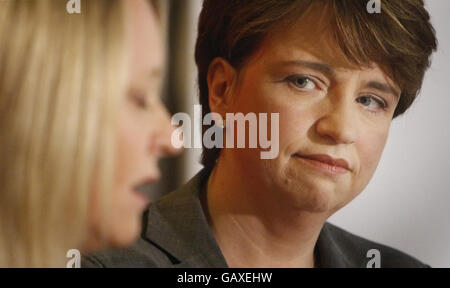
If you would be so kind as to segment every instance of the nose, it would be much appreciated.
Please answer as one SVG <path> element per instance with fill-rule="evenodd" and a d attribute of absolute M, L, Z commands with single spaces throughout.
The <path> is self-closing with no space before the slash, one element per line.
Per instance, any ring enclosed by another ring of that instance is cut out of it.
<path fill-rule="evenodd" d="M 351 99 L 345 99 L 345 97 L 336 97 L 339 99 L 332 103 L 330 102 L 325 112 L 316 124 L 316 130 L 318 134 L 329 139 L 336 144 L 351 144 L 355 142 L 357 138 L 357 122 L 358 120 L 354 110 L 356 106 Z"/>
<path fill-rule="evenodd" d="M 159 157 L 168 156 L 173 156 L 179 154 L 182 150 L 175 148 L 172 144 L 172 134 L 176 128 L 171 125 L 170 116 L 167 110 L 162 103 L 159 103 L 157 117 L 154 118 L 156 129 L 150 150 L 154 150 Z"/>

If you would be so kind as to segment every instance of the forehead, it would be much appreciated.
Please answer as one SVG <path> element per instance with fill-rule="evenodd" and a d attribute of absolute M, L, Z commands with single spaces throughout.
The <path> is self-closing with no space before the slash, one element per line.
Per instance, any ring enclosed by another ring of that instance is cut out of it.
<path fill-rule="evenodd" d="M 155 12 L 148 1 L 142 0 L 127 0 L 130 22 L 128 35 L 130 35 L 132 54 L 131 62 L 133 69 L 132 73 L 148 73 L 150 71 L 160 69 L 163 65 L 163 52 L 160 27 Z"/>
<path fill-rule="evenodd" d="M 277 54 L 289 56 L 295 56 L 297 50 L 302 50 L 334 67 L 351 68 L 358 68 L 348 61 L 347 58 L 334 39 L 331 26 L 330 18 L 327 13 L 316 11 L 311 11 L 295 22 L 290 26 L 284 26 L 277 27 L 270 31 L 261 45 L 261 50 L 270 51 Z"/>
<path fill-rule="evenodd" d="M 329 65 L 335 70 L 354 70 L 378 72 L 386 76 L 387 67 L 383 67 L 372 61 L 365 61 L 368 63 L 355 63 L 360 60 L 348 60 L 351 58 L 341 49 L 336 36 L 337 30 L 334 15 L 330 10 L 330 6 L 318 1 L 311 5 L 303 15 L 288 23 L 280 24 L 269 30 L 258 50 L 253 56 L 260 57 L 264 55 L 273 60 L 279 59 L 288 60 L 295 60 L 295 58 L 309 58 L 306 60 L 314 60 Z"/>

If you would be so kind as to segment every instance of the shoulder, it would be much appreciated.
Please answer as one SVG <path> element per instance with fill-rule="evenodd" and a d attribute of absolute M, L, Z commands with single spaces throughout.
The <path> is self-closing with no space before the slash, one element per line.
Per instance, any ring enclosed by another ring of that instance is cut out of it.
<path fill-rule="evenodd" d="M 138 268 L 155 268 L 168 267 L 174 264 L 169 255 L 164 253 L 165 252 L 152 243 L 147 240 L 140 238 L 135 244 L 127 248 L 118 249 L 114 249 L 89 255 L 83 255 L 81 263 L 82 268 L 125 268 L 129 267 Z"/>
<path fill-rule="evenodd" d="M 333 253 L 335 257 L 341 257 L 342 262 L 351 267 L 357 267 L 366 268 L 369 261 L 377 257 L 379 258 L 381 268 L 427 268 L 429 266 L 409 255 L 391 247 L 378 243 L 372 241 L 356 235 L 334 225 L 329 223 L 326 223 L 323 228 L 319 240 L 323 246 L 327 246 L 326 248 L 322 247 L 322 250 Z"/>

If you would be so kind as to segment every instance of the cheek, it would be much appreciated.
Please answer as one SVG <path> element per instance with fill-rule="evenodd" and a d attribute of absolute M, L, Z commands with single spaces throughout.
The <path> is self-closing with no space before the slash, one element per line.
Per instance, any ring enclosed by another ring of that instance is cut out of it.
<path fill-rule="evenodd" d="M 145 164 L 149 161 L 146 152 L 146 138 L 148 134 L 145 129 L 139 121 L 136 121 L 136 115 L 125 115 L 126 117 L 121 117 L 118 127 L 116 142 L 116 149 L 114 189 L 114 205 L 116 209 L 120 209 L 120 207 L 125 206 L 129 202 L 128 198 L 138 181 L 142 181 L 143 173 L 148 172 L 144 170 L 149 167 Z"/>
<path fill-rule="evenodd" d="M 118 127 L 118 130 L 116 144 L 116 183 L 120 186 L 126 185 L 129 181 L 135 181 L 138 179 L 130 179 L 130 178 L 142 176 L 136 174 L 139 172 L 137 168 L 141 166 L 140 163 L 146 160 L 145 149 L 146 141 L 145 137 L 146 133 L 131 117 L 121 117 Z"/>
<path fill-rule="evenodd" d="M 98 182 L 94 180 L 93 191 L 90 199 L 89 218 L 90 236 L 89 240 L 95 243 L 106 236 L 109 244 L 115 246 L 122 246 L 131 244 L 138 232 L 140 223 L 139 213 L 135 206 L 132 197 L 133 181 L 136 181 L 136 166 L 138 165 L 136 161 L 139 157 L 137 152 L 139 148 L 137 144 L 143 141 L 126 119 L 121 118 L 118 127 L 116 138 L 116 144 L 115 167 L 112 191 L 106 195 L 110 200 L 110 208 L 107 215 L 102 215 L 101 212 L 103 208 L 103 200 L 102 196 L 99 192 Z M 102 217 L 106 217 L 108 220 L 106 227 Z M 98 179 L 100 175 L 94 174 L 94 179 Z"/>
<path fill-rule="evenodd" d="M 133 189 L 142 176 L 144 164 L 148 159 L 145 154 L 145 148 L 146 138 L 145 127 L 142 127 L 136 119 L 136 115 L 124 115 L 128 117 L 121 117 L 119 121 L 116 142 L 116 157 L 114 186 L 111 205 L 112 211 L 110 219 L 109 236 L 109 240 L 113 246 L 122 246 L 131 244 L 134 240 L 139 231 L 140 225 L 140 211 L 136 205 L 136 201 Z"/>
<path fill-rule="evenodd" d="M 286 89 L 278 84 L 264 83 L 259 83 L 256 81 L 247 80 L 246 83 L 252 83 L 243 87 L 236 102 L 236 106 L 235 110 L 245 114 L 250 112 L 257 113 L 267 113 L 270 120 L 270 113 L 279 113 L 279 127 L 277 127 L 279 139 L 280 157 L 283 153 L 291 155 L 298 147 L 293 147 L 298 145 L 298 139 L 307 137 L 308 130 L 314 123 L 313 115 L 308 103 L 297 98 L 287 93 Z M 267 132 L 270 133 L 270 125 Z"/>
<path fill-rule="evenodd" d="M 278 99 L 271 103 L 273 111 L 279 113 L 279 125 L 278 129 L 279 133 L 279 155 L 283 161 L 288 159 L 301 148 L 310 142 L 310 137 L 309 132 L 314 127 L 315 119 L 314 111 L 306 104 L 300 101 L 283 101 L 283 99 Z"/>
<path fill-rule="evenodd" d="M 301 107 L 301 105 L 293 105 L 279 104 L 280 116 L 280 136 L 279 134 L 280 142 L 280 152 L 289 157 L 296 152 L 308 141 L 308 132 L 314 125 L 314 116 L 311 112 Z"/>
<path fill-rule="evenodd" d="M 381 158 L 382 153 L 384 149 L 388 135 L 387 128 L 386 131 L 381 131 L 377 132 L 367 133 L 361 137 L 358 143 L 357 148 L 359 156 L 360 162 L 360 176 L 365 186 L 369 181 L 375 171 Z"/>

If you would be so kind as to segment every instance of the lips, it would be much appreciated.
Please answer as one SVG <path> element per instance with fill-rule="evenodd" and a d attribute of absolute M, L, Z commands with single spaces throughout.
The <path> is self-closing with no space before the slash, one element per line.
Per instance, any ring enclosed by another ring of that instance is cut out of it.
<path fill-rule="evenodd" d="M 151 186 L 157 180 L 153 179 L 149 179 L 141 181 L 140 180 L 139 184 L 135 185 L 134 188 L 136 191 L 143 192 L 145 193 L 146 189 L 147 191 L 150 185 Z"/>
<path fill-rule="evenodd" d="M 154 189 L 150 189 L 150 187 L 151 185 L 158 181 L 159 177 L 146 177 L 148 178 L 143 178 L 143 180 L 138 182 L 140 184 L 135 185 L 134 190 L 136 192 L 141 195 L 142 195 L 151 200 L 154 200 L 155 196 L 152 190 Z"/>
<path fill-rule="evenodd" d="M 340 173 L 352 172 L 348 163 L 345 159 L 337 159 L 330 156 L 326 154 L 315 154 L 307 155 L 295 154 L 294 157 L 300 158 L 313 165 L 318 168 L 322 168 L 328 171 L 333 173 L 337 173 L 342 172 Z"/>
<path fill-rule="evenodd" d="M 157 180 L 158 182 L 158 177 L 148 177 L 146 178 L 145 178 L 141 181 L 139 183 L 137 186 L 137 187 L 148 186 L 156 182 Z"/>

